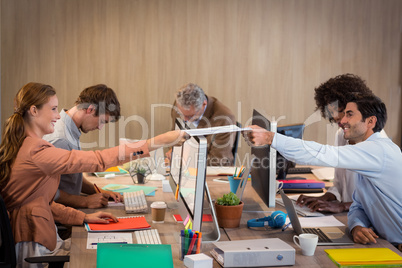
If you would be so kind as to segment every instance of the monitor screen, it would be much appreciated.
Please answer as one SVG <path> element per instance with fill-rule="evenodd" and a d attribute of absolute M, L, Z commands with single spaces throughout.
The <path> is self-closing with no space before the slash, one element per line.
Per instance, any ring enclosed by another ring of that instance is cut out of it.
<path fill-rule="evenodd" d="M 278 126 L 277 128 L 277 132 L 286 136 L 296 138 L 302 139 L 305 126 L 303 123 L 299 123 L 301 124 L 295 124 Z M 277 155 L 277 168 L 276 170 L 277 174 L 277 178 L 278 180 L 282 180 L 286 179 L 288 169 L 291 168 L 295 167 L 296 164 L 294 162 L 290 161 L 285 158 L 278 152 Z"/>
<path fill-rule="evenodd" d="M 173 180 L 176 185 L 179 183 L 179 179 L 181 172 L 180 173 L 181 166 L 181 162 L 182 146 L 174 146 L 172 149 L 171 159 L 170 166 L 170 174 Z"/>
<path fill-rule="evenodd" d="M 255 156 L 256 160 L 254 160 L 251 171 L 251 178 L 252 186 L 264 202 L 268 207 L 275 207 L 276 185 L 276 150 L 272 148 L 268 145 L 259 147 L 253 146 L 251 148 L 251 154 Z M 276 132 L 276 122 L 271 122 L 265 117 L 255 110 L 253 112 L 252 125 L 257 125 L 269 131 Z"/>
<path fill-rule="evenodd" d="M 201 231 L 204 195 L 205 190 L 206 170 L 207 145 L 206 138 L 202 136 L 194 136 L 183 143 L 182 146 L 174 146 L 172 150 L 170 171 L 171 175 L 171 187 L 175 194 L 178 183 L 180 185 L 179 189 L 178 201 L 185 207 L 185 211 L 180 211 L 181 216 L 185 218 L 189 215 L 193 222 L 193 229 L 196 230 Z M 188 126 L 183 123 L 180 119 L 176 119 L 176 128 L 181 129 L 188 129 Z"/>
<path fill-rule="evenodd" d="M 200 151 L 199 140 L 196 139 L 196 137 L 192 137 L 184 143 L 182 147 L 181 168 L 181 177 L 180 194 L 183 199 L 184 203 L 187 207 L 191 217 L 194 218 L 195 202 L 197 186 L 196 184 L 199 165 L 199 158 L 203 158 L 203 156 L 199 155 Z M 206 173 L 205 171 L 206 165 L 199 167 L 204 169 L 204 174 Z M 204 189 L 199 189 L 203 192 Z"/>
<path fill-rule="evenodd" d="M 305 125 L 301 123 L 299 124 L 286 125 L 278 126 L 277 128 L 277 132 L 284 135 L 295 138 L 297 138 L 301 139 L 303 135 Z"/>

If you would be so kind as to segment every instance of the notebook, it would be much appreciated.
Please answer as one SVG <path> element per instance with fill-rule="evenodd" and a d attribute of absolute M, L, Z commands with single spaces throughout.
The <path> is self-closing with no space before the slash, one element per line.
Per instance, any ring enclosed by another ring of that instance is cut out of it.
<path fill-rule="evenodd" d="M 149 229 L 151 227 L 146 220 L 144 216 L 131 216 L 129 217 L 118 217 L 119 222 L 114 222 L 110 219 L 110 223 L 108 224 L 96 223 L 85 223 L 85 228 L 86 228 L 88 232 L 98 232 L 121 231 L 129 231 Z"/>
<path fill-rule="evenodd" d="M 320 189 L 325 188 L 325 183 L 323 182 L 318 181 L 314 180 L 278 180 L 279 182 L 283 182 L 283 186 L 282 189 Z"/>
<path fill-rule="evenodd" d="M 299 220 L 293 203 L 291 199 L 284 194 L 283 189 L 279 190 L 288 215 L 291 223 L 294 230 L 298 235 L 302 233 L 310 232 L 311 231 L 319 235 L 319 240 L 317 245 L 353 245 L 354 243 L 349 237 L 348 235 L 343 232 L 340 228 L 336 227 L 329 227 L 311 228 L 307 228 L 310 230 L 303 230 Z M 320 236 L 326 236 L 326 241 L 322 241 Z"/>
<path fill-rule="evenodd" d="M 171 245 L 155 244 L 121 244 L 99 243 L 97 249 L 97 261 L 96 268 L 125 267 L 137 267 L 158 268 L 162 267 L 173 268 L 173 261 Z"/>
<path fill-rule="evenodd" d="M 339 267 L 402 267 L 402 257 L 388 248 L 343 248 L 341 249 L 326 249 L 325 251 L 330 259 Z"/>

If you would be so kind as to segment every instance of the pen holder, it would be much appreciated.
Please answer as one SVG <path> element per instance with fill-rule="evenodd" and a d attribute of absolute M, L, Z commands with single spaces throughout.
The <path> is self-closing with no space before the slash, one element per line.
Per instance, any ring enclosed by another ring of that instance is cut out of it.
<path fill-rule="evenodd" d="M 241 179 L 241 177 L 228 176 L 229 186 L 230 184 L 230 191 L 235 194 L 236 194 L 236 192 L 239 186 Z"/>
<path fill-rule="evenodd" d="M 196 254 L 200 253 L 201 251 L 201 243 L 202 237 L 192 237 L 180 236 L 181 241 L 180 242 L 180 253 L 179 251 L 180 260 L 183 260 L 185 255 Z"/>

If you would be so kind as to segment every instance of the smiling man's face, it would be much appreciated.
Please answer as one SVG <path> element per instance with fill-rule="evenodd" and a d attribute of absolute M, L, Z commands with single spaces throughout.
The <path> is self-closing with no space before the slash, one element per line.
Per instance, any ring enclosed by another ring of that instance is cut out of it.
<path fill-rule="evenodd" d="M 372 127 L 370 123 L 370 117 L 363 120 L 362 115 L 358 109 L 356 103 L 351 102 L 346 105 L 344 117 L 341 119 L 340 124 L 344 131 L 344 138 L 350 142 L 357 143 L 366 140 L 373 132 Z"/>

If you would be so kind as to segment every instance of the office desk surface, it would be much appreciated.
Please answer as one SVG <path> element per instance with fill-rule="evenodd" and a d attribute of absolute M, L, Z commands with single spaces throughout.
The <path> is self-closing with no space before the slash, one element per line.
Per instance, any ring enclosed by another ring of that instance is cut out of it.
<path fill-rule="evenodd" d="M 247 185 L 243 198 L 245 204 L 240 227 L 238 228 L 221 230 L 221 237 L 220 241 L 271 238 L 280 238 L 296 249 L 296 263 L 294 267 L 337 267 L 327 256 L 324 250 L 328 248 L 369 247 L 387 247 L 402 256 L 400 252 L 388 242 L 379 238 L 377 244 L 367 245 L 356 244 L 353 246 L 318 246 L 314 256 L 309 257 L 301 255 L 301 251 L 293 242 L 293 229 L 289 228 L 283 232 L 279 229 L 265 228 L 261 228 L 251 229 L 247 228 L 247 220 L 255 218 L 260 218 L 268 215 L 275 210 L 281 210 L 285 211 L 284 207 L 269 208 L 264 204 L 251 186 L 250 181 Z M 152 223 L 151 217 L 151 213 L 144 214 L 151 227 L 158 229 L 162 243 L 172 245 L 172 250 L 174 263 L 174 267 L 184 267 L 183 262 L 179 260 L 179 249 L 180 247 L 178 234 L 183 227 L 182 223 L 176 223 L 173 218 L 172 215 L 177 213 L 177 203 L 174 199 L 173 193 L 164 193 L 162 190 L 162 181 L 152 181 L 144 185 L 158 187 L 155 196 L 151 196 L 147 197 L 148 206 L 154 201 L 165 201 L 168 207 L 164 223 Z M 74 268 L 79 267 L 96 267 L 96 250 L 90 250 L 86 249 L 87 237 L 87 231 L 81 226 L 73 226 L 70 262 L 70 267 Z M 230 191 L 228 183 L 217 182 L 213 181 L 213 177 L 208 177 L 207 181 L 213 200 L 221 196 L 221 195 Z M 134 184 L 128 175 L 127 177 L 118 177 L 111 179 L 107 179 L 92 177 L 87 178 L 101 187 L 111 183 L 127 184 L 129 185 Z M 125 216 L 124 207 L 111 207 L 103 209 L 113 213 L 117 216 Z M 214 247 L 212 243 L 203 243 L 202 248 L 202 252 L 210 256 L 210 250 Z M 335 215 L 339 220 L 346 224 L 347 220 L 346 212 Z M 221 267 L 214 259 L 213 267 Z M 92 209 L 82 210 L 89 213 L 96 211 Z M 135 243 L 135 238 L 133 234 L 133 240 Z M 308 176 L 314 176 L 309 173 Z"/>
<path fill-rule="evenodd" d="M 117 216 L 144 215 L 147 221 L 151 226 L 152 229 L 158 229 L 161 240 L 163 244 L 168 244 L 172 245 L 172 251 L 174 263 L 174 267 L 184 267 L 183 262 L 179 260 L 180 247 L 179 238 L 179 232 L 184 229 L 183 223 L 176 223 L 173 217 L 174 214 L 178 214 L 177 208 L 179 204 L 175 201 L 173 193 L 164 193 L 162 190 L 162 181 L 150 181 L 142 186 L 152 186 L 157 187 L 157 189 L 154 196 L 146 196 L 148 206 L 155 201 L 165 201 L 167 204 L 167 209 L 164 223 L 152 223 L 150 207 L 148 213 L 130 214 L 126 214 L 123 206 L 115 207 L 110 207 L 102 209 L 104 211 L 110 212 Z M 83 226 L 73 226 L 71 244 L 70 267 L 74 268 L 79 267 L 85 268 L 96 267 L 96 250 L 92 250 L 86 249 L 87 243 L 87 232 Z M 133 183 L 130 176 L 122 176 L 108 179 L 93 177 L 86 177 L 92 182 L 96 183 L 98 187 L 103 187 L 109 184 L 117 184 L 132 185 Z M 209 252 L 213 247 L 212 243 L 202 243 L 202 252 Z M 101 209 L 83 209 L 81 210 L 87 213 L 92 213 Z M 228 237 L 221 231 L 221 241 L 227 241 Z M 133 242 L 135 243 L 135 236 L 133 232 Z M 216 268 L 220 266 L 216 263 Z"/>

